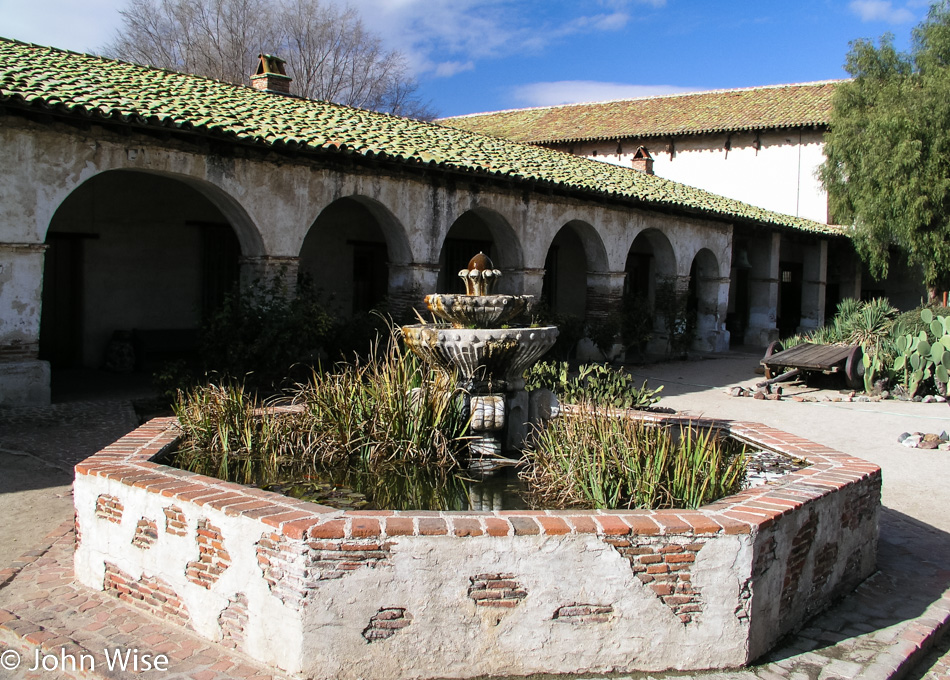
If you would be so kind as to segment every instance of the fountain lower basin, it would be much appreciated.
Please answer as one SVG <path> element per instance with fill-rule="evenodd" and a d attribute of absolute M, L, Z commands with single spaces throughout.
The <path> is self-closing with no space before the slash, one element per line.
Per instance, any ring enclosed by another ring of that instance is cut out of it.
<path fill-rule="evenodd" d="M 428 357 L 439 365 L 452 367 L 467 380 L 477 383 L 493 382 L 493 391 L 499 392 L 520 390 L 524 388 L 523 372 L 554 345 L 559 331 L 554 326 L 542 327 L 501 329 L 458 328 L 448 324 L 420 324 L 402 327 L 403 335 L 408 347 L 418 354 Z"/>
<path fill-rule="evenodd" d="M 626 672 L 740 667 L 759 657 L 781 637 L 871 573 L 875 564 L 881 477 L 878 466 L 761 425 L 726 421 L 699 421 L 768 450 L 809 461 L 810 467 L 696 510 L 624 511 L 503 511 L 491 512 L 341 511 L 171 468 L 157 461 L 179 438 L 174 419 L 155 419 L 77 466 L 74 490 L 77 524 L 76 576 L 88 586 L 106 591 L 287 671 L 319 678 L 389 677 L 394 678 L 474 677 L 495 674 Z M 676 418 L 638 414 L 631 416 L 682 423 Z"/>

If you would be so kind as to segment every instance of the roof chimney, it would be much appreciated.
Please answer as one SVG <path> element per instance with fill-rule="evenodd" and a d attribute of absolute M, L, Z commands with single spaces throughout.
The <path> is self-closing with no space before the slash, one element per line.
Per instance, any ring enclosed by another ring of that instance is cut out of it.
<path fill-rule="evenodd" d="M 255 74 L 251 76 L 251 85 L 254 89 L 270 93 L 289 95 L 291 78 L 287 76 L 284 67 L 285 61 L 275 56 L 267 54 L 259 54 L 259 62 Z"/>
<path fill-rule="evenodd" d="M 654 174 L 653 168 L 654 160 L 647 149 L 641 145 L 635 153 L 632 159 L 632 167 L 636 170 L 650 175 Z"/>

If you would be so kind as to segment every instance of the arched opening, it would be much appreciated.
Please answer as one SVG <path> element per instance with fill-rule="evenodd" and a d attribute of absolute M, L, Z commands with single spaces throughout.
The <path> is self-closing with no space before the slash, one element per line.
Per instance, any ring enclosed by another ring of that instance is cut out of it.
<path fill-rule="evenodd" d="M 658 281 L 673 279 L 676 272 L 675 258 L 671 244 L 667 238 L 660 230 L 648 229 L 637 235 L 628 252 L 625 267 L 626 275 L 624 293 L 642 299 L 649 309 L 653 309 L 655 305 Z"/>
<path fill-rule="evenodd" d="M 587 309 L 588 272 L 591 268 L 588 263 L 588 248 L 573 221 L 562 227 L 555 236 L 548 250 L 545 261 L 545 271 L 542 286 L 541 300 L 551 312 L 562 317 L 568 316 L 584 319 Z"/>
<path fill-rule="evenodd" d="M 718 328 L 719 286 L 719 272 L 718 263 L 714 254 L 710 250 L 703 248 L 696 254 L 691 265 L 687 296 L 687 312 L 694 317 L 698 334 L 702 336 L 704 331 L 713 331 Z"/>
<path fill-rule="evenodd" d="M 104 367 L 118 372 L 153 370 L 165 360 L 192 355 L 197 349 L 198 329 L 203 318 L 212 313 L 237 283 L 242 248 L 231 222 L 218 205 L 223 196 L 210 197 L 192 181 L 158 174 L 119 170 L 102 173 L 83 183 L 66 198 L 54 214 L 47 233 L 40 336 L 40 355 L 56 369 Z"/>
<path fill-rule="evenodd" d="M 464 285 L 457 273 L 466 267 L 472 256 L 483 251 L 503 273 L 496 292 L 505 293 L 519 293 L 515 273 L 522 268 L 521 246 L 509 224 L 498 214 L 486 209 L 474 209 L 465 212 L 456 219 L 447 233 L 440 252 L 437 293 L 465 293 Z"/>
<path fill-rule="evenodd" d="M 396 220 L 382 205 L 366 197 L 355 196 L 338 199 L 324 208 L 311 227 L 300 250 L 299 270 L 317 290 L 327 294 L 332 311 L 345 317 L 357 316 L 373 310 L 385 307 L 390 292 L 389 281 L 389 266 L 392 261 L 406 261 L 408 249 L 404 235 Z"/>

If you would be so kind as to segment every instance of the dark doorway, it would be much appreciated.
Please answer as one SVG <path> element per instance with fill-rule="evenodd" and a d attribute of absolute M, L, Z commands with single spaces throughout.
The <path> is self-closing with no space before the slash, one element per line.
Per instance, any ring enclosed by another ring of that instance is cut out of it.
<path fill-rule="evenodd" d="M 83 342 L 83 301 L 82 297 L 83 283 L 82 275 L 84 240 L 96 235 L 71 233 L 67 234 L 49 233 L 47 240 L 48 247 L 45 256 L 39 352 L 39 358 L 50 362 L 52 369 L 73 368 L 81 365 Z"/>
<path fill-rule="evenodd" d="M 750 314 L 750 269 L 746 268 L 735 269 L 735 287 L 734 312 L 727 315 L 726 327 L 730 334 L 730 345 L 742 345 Z"/>
<path fill-rule="evenodd" d="M 779 315 L 777 322 L 780 337 L 784 338 L 795 334 L 801 323 L 802 293 L 803 279 L 803 267 L 802 263 L 786 262 L 780 262 Z"/>
<path fill-rule="evenodd" d="M 364 313 L 376 309 L 385 298 L 388 291 L 388 252 L 386 243 L 366 242 L 351 242 L 353 249 L 353 314 Z"/>
<path fill-rule="evenodd" d="M 236 289 L 239 278 L 240 244 L 232 228 L 227 223 L 189 223 L 200 228 L 202 232 L 201 248 L 202 252 L 202 317 L 207 318 L 219 308 L 228 294 Z"/>

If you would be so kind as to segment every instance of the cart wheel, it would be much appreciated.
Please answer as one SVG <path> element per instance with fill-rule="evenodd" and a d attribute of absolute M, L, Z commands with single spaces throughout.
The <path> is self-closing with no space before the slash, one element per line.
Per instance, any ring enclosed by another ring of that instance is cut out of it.
<path fill-rule="evenodd" d="M 860 345 L 856 345 L 850 350 L 847 356 L 845 367 L 845 376 L 848 387 L 854 390 L 864 389 L 864 383 L 865 367 L 863 361 L 863 351 Z"/>
<path fill-rule="evenodd" d="M 763 359 L 767 359 L 773 355 L 782 351 L 783 351 L 783 344 L 779 341 L 774 341 L 769 344 Z M 770 380 L 777 375 L 779 375 L 785 371 L 781 369 L 773 369 L 763 363 L 765 370 L 765 376 L 767 380 Z"/>

